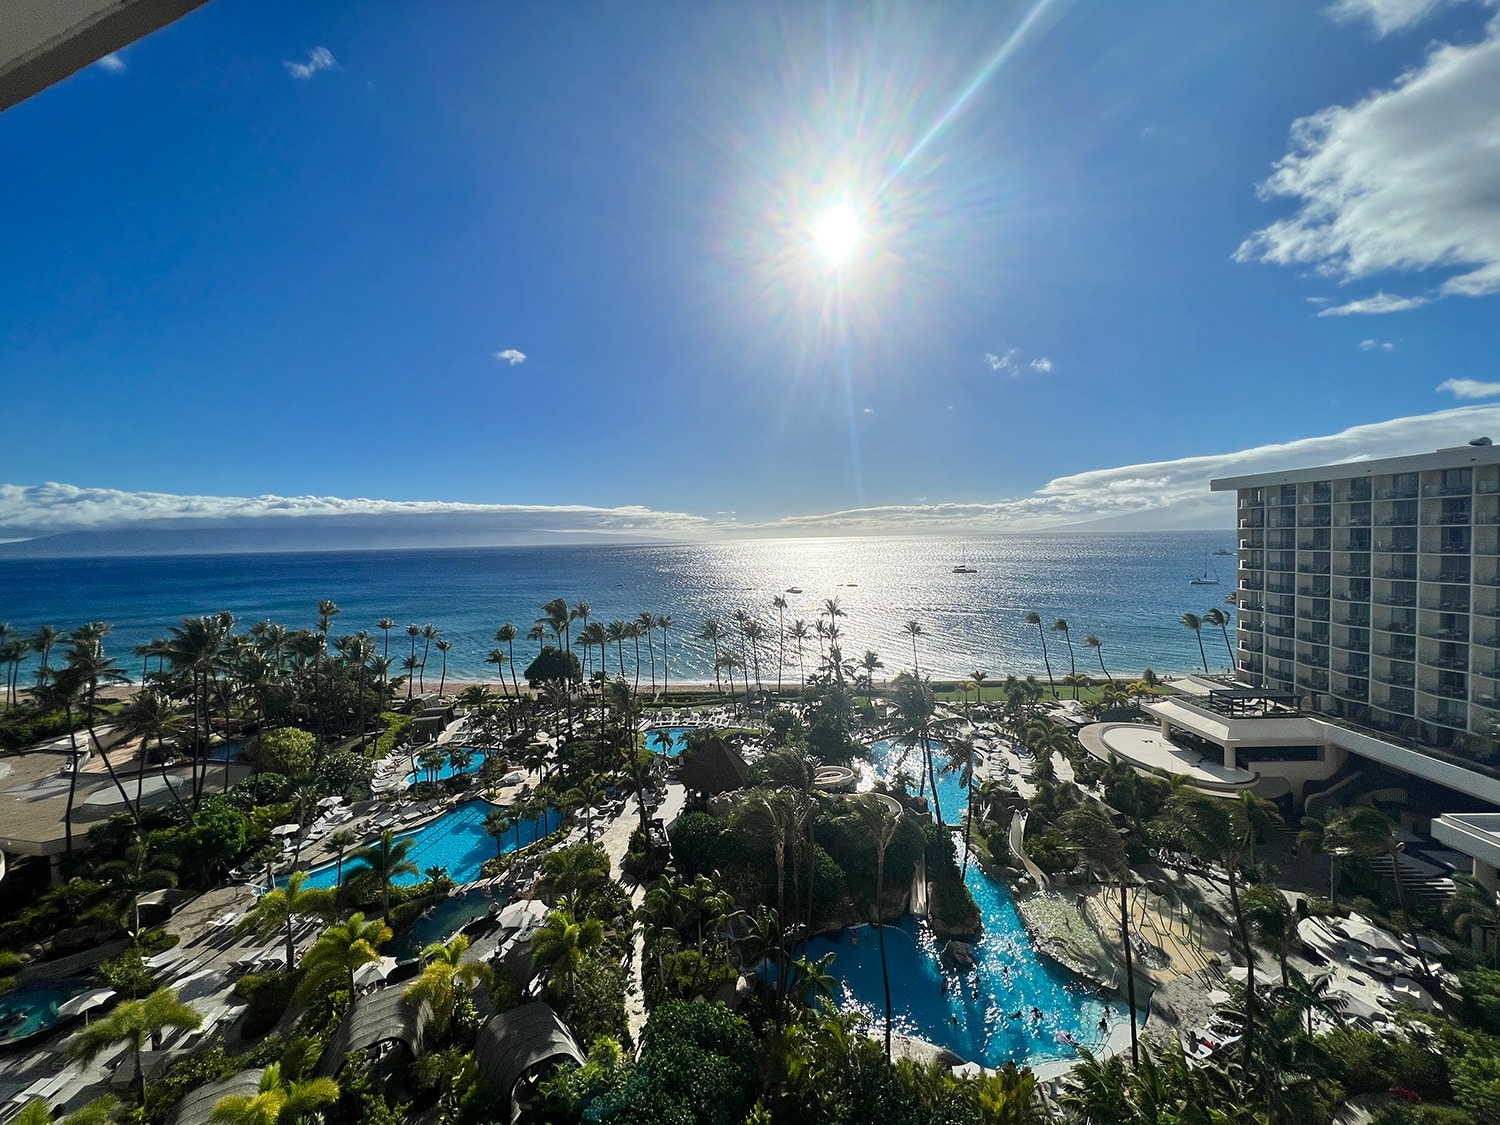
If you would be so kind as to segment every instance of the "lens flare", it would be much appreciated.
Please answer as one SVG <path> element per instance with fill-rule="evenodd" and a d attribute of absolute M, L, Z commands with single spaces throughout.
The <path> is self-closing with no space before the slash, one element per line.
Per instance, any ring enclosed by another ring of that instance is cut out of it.
<path fill-rule="evenodd" d="M 852 257 L 860 241 L 861 231 L 858 217 L 852 206 L 844 201 L 830 208 L 819 217 L 813 228 L 813 242 L 819 252 L 827 263 L 836 267 L 844 266 Z"/>

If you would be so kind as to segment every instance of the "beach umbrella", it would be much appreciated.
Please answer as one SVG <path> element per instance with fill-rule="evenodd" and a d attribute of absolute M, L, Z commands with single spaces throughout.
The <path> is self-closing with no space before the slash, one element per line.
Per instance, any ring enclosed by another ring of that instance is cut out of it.
<path fill-rule="evenodd" d="M 1343 933 L 1352 940 L 1369 948 L 1397 953 L 1404 953 L 1404 948 L 1398 940 L 1389 933 L 1362 920 L 1351 918 L 1342 924 Z"/>
<path fill-rule="evenodd" d="M 1418 947 L 1424 952 L 1441 957 L 1449 956 L 1451 952 L 1443 943 L 1424 934 L 1419 934 L 1416 939 Z"/>
<path fill-rule="evenodd" d="M 359 966 L 354 973 L 353 979 L 356 987 L 365 987 L 379 982 L 384 983 L 387 970 L 378 962 L 369 962 Z"/>
<path fill-rule="evenodd" d="M 295 835 L 301 831 L 301 824 L 290 823 L 277 826 L 272 829 L 270 835 L 278 837 L 289 837 Z"/>
<path fill-rule="evenodd" d="M 114 989 L 100 988 L 75 996 L 57 1007 L 58 1016 L 68 1017 L 85 1014 L 102 1006 L 117 995 Z"/>
<path fill-rule="evenodd" d="M 1232 1000 L 1231 994 L 1221 989 L 1212 989 L 1207 994 L 1207 1000 L 1212 1004 L 1216 1006 L 1228 1003 Z"/>
<path fill-rule="evenodd" d="M 344 803 L 344 797 L 336 795 L 321 799 L 317 804 L 318 810 L 325 810 L 339 806 Z"/>

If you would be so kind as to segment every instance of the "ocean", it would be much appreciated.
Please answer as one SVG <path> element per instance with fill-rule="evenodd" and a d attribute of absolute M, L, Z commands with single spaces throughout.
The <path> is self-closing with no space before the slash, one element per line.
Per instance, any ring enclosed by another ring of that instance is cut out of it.
<path fill-rule="evenodd" d="M 811 627 L 828 599 L 838 599 L 845 657 L 876 651 L 885 667 L 877 680 L 913 665 L 907 620 L 921 622 L 916 658 L 922 672 L 946 679 L 982 669 L 992 677 L 1044 673 L 1036 629 L 1022 620 L 1028 611 L 1069 621 L 1079 670 L 1099 675 L 1099 661 L 1084 636 L 1098 634 L 1106 667 L 1115 675 L 1201 668 L 1197 640 L 1179 621 L 1184 610 L 1202 614 L 1234 589 L 1234 558 L 1207 554 L 1234 545 L 1231 530 L 1013 535 L 958 540 L 926 537 L 757 540 L 684 545 L 604 545 L 68 559 L 0 559 L 0 619 L 25 634 L 46 623 L 66 629 L 91 620 L 112 623 L 105 649 L 136 676 L 141 666 L 131 650 L 159 637 L 183 617 L 229 610 L 242 628 L 267 617 L 293 628 L 315 627 L 319 600 L 331 599 L 341 607 L 332 635 L 367 630 L 383 646 L 377 619 L 395 619 L 388 646 L 395 661 L 411 652 L 405 625 L 433 623 L 454 646 L 448 655 L 448 680 L 494 679 L 495 667 L 484 662 L 498 625 L 516 624 L 515 658 L 522 672 L 537 647 L 523 638 L 547 600 L 589 601 L 594 621 L 635 618 L 641 611 L 672 617 L 666 640 L 672 680 L 712 681 L 712 647 L 695 636 L 709 615 L 730 628 L 734 611 L 744 609 L 763 622 L 761 680 L 775 684 L 780 625 L 772 597 L 786 598 L 785 627 L 802 617 Z M 1224 639 L 1217 628 L 1205 628 L 1202 641 L 1214 670 L 1228 665 Z M 1062 635 L 1047 633 L 1054 674 L 1068 672 L 1068 653 Z M 794 645 L 788 639 L 783 677 L 792 684 L 799 679 Z M 437 682 L 440 658 L 435 648 L 428 657 L 427 686 Z M 815 635 L 803 647 L 809 672 L 819 654 Z M 1218 586 L 1188 585 L 1208 565 Z M 634 648 L 625 645 L 625 669 L 633 676 Z M 643 682 L 649 679 L 648 649 L 642 641 Z M 662 633 L 656 632 L 656 659 L 660 676 Z M 611 647 L 610 670 L 618 672 L 617 654 Z M 978 573 L 952 573 L 963 562 Z"/>

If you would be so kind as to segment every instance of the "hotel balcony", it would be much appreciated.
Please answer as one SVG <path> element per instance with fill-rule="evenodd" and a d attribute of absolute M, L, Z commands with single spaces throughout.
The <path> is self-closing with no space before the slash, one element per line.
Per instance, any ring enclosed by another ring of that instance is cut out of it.
<path fill-rule="evenodd" d="M 1368 486 L 1368 481 L 1363 481 L 1363 487 L 1352 487 L 1346 490 L 1337 490 L 1334 494 L 1334 502 L 1341 503 L 1362 503 L 1369 502 L 1372 498 L 1372 489 Z"/>
<path fill-rule="evenodd" d="M 1333 661 L 1333 669 L 1343 675 L 1364 678 L 1369 676 L 1370 664 L 1368 658 L 1343 655 Z"/>
<path fill-rule="evenodd" d="M 1371 567 L 1367 557 L 1338 564 L 1333 567 L 1333 574 L 1340 577 L 1347 577 L 1366 578 L 1371 577 Z"/>
<path fill-rule="evenodd" d="M 1415 538 L 1407 539 L 1397 539 L 1388 538 L 1376 540 L 1373 548 L 1375 552 L 1390 554 L 1409 554 L 1416 553 L 1418 544 Z"/>
<path fill-rule="evenodd" d="M 1473 491 L 1472 484 L 1468 483 L 1460 485 L 1438 484 L 1428 484 L 1422 488 L 1422 497 L 1463 497 L 1470 496 Z"/>
<path fill-rule="evenodd" d="M 1430 618 L 1425 618 L 1419 632 L 1420 636 L 1435 640 L 1467 644 L 1469 637 L 1469 629 L 1466 621 L 1440 622 L 1432 622 Z"/>
<path fill-rule="evenodd" d="M 1242 633 L 1237 637 L 1237 649 L 1242 652 L 1259 653 L 1263 651 L 1263 643 L 1259 635 L 1250 635 Z"/>
<path fill-rule="evenodd" d="M 1389 488 L 1378 491 L 1377 498 L 1381 500 L 1407 500 L 1416 498 L 1418 492 L 1413 488 L 1400 487 L 1402 488 Z"/>
<path fill-rule="evenodd" d="M 1459 730 L 1467 730 L 1468 712 L 1467 708 L 1432 706 L 1428 705 L 1418 708 L 1418 715 L 1423 721 L 1436 725 Z"/>

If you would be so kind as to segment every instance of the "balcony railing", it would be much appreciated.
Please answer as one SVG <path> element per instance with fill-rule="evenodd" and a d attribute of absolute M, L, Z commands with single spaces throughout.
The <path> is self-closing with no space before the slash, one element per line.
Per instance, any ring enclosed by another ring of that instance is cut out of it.
<path fill-rule="evenodd" d="M 1434 484 L 1425 486 L 1422 490 L 1423 497 L 1455 497 L 1472 495 L 1472 484 L 1456 485 Z"/>
<path fill-rule="evenodd" d="M 1351 683 L 1342 688 L 1334 688 L 1334 694 L 1340 697 L 1365 703 L 1369 698 L 1369 691 L 1368 684 L 1360 682 L 1358 683 Z"/>
<path fill-rule="evenodd" d="M 1297 572 L 1305 574 L 1322 575 L 1326 575 L 1330 574 L 1330 564 L 1303 563 L 1297 566 Z"/>
<path fill-rule="evenodd" d="M 1269 637 L 1286 638 L 1292 638 L 1295 630 L 1283 627 L 1267 625 L 1264 631 L 1265 635 Z"/>
<path fill-rule="evenodd" d="M 1415 568 L 1387 568 L 1376 570 L 1376 577 L 1389 580 L 1402 581 L 1415 581 L 1417 576 Z"/>
<path fill-rule="evenodd" d="M 1427 722 L 1451 728 L 1463 730 L 1467 725 L 1467 709 L 1461 710 L 1430 708 L 1420 708 L 1419 713 L 1420 718 Z"/>
<path fill-rule="evenodd" d="M 1343 503 L 1354 502 L 1367 502 L 1371 500 L 1371 490 L 1367 487 L 1362 489 L 1354 489 L 1335 492 L 1334 498 L 1335 502 Z"/>
<path fill-rule="evenodd" d="M 1369 673 L 1369 665 L 1367 661 L 1345 660 L 1343 661 L 1334 661 L 1333 668 L 1342 674 L 1351 676 L 1366 677 Z"/>
<path fill-rule="evenodd" d="M 1467 700 L 1468 694 L 1467 685 L 1461 685 L 1440 683 L 1428 689 L 1424 689 L 1427 693 L 1441 698 Z"/>
<path fill-rule="evenodd" d="M 1430 666 L 1447 670 L 1460 671 L 1467 671 L 1469 663 L 1466 657 L 1458 656 L 1445 656 L 1432 659 L 1424 662 Z"/>
<path fill-rule="evenodd" d="M 1377 498 L 1383 500 L 1398 500 L 1415 499 L 1417 495 L 1415 489 L 1405 488 L 1392 488 L 1381 490 L 1377 493 Z"/>
<path fill-rule="evenodd" d="M 1423 521 L 1424 525 L 1431 526 L 1461 526 L 1468 525 L 1471 521 L 1471 514 L 1466 512 L 1460 513 L 1438 513 Z"/>
<path fill-rule="evenodd" d="M 1374 546 L 1374 551 L 1382 553 L 1399 553 L 1404 554 L 1417 552 L 1417 545 L 1415 541 L 1397 540 L 1377 540 Z"/>

